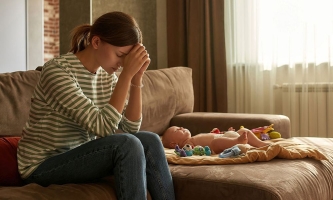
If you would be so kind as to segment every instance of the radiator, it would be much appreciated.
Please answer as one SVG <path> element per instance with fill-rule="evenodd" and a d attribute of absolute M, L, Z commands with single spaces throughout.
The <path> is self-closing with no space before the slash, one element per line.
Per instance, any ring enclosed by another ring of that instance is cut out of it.
<path fill-rule="evenodd" d="M 279 88 L 282 89 L 282 113 L 290 118 L 291 122 L 291 131 L 292 137 L 328 137 L 333 138 L 333 83 L 320 83 L 298 84 L 291 84 L 285 83 Z"/>

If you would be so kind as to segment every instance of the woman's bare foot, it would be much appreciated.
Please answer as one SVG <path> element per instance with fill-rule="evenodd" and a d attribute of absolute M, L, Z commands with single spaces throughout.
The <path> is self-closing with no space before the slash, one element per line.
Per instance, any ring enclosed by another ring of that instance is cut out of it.
<path fill-rule="evenodd" d="M 248 143 L 248 139 L 247 132 L 244 132 L 244 133 L 240 135 L 237 139 L 239 144 L 247 144 Z"/>

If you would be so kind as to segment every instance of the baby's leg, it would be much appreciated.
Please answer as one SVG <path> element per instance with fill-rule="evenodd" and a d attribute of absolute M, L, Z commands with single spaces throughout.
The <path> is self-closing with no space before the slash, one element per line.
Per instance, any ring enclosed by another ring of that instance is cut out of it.
<path fill-rule="evenodd" d="M 215 138 L 211 143 L 211 147 L 214 153 L 217 154 L 222 152 L 226 149 L 231 147 L 237 144 L 247 144 L 248 142 L 248 140 L 247 133 L 245 133 L 236 138 L 229 138 L 225 137 Z"/>
<path fill-rule="evenodd" d="M 259 147 L 265 146 L 271 143 L 268 141 L 263 141 L 258 138 L 251 130 L 246 129 L 242 129 L 237 132 L 241 135 L 245 133 L 247 133 L 248 140 L 248 144 L 252 145 L 250 146 Z"/>

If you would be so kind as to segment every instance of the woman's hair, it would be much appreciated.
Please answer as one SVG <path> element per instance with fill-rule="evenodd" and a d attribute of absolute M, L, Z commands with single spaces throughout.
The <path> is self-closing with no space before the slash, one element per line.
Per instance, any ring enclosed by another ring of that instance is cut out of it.
<path fill-rule="evenodd" d="M 72 38 L 70 52 L 76 53 L 85 49 L 87 45 L 89 45 L 93 36 L 98 36 L 103 41 L 115 46 L 124 46 L 133 45 L 138 43 L 142 43 L 142 35 L 138 25 L 134 18 L 129 15 L 122 12 L 117 11 L 115 12 L 110 12 L 103 15 L 96 19 L 93 25 L 85 24 L 86 25 L 81 25 L 73 29 L 71 33 Z"/>

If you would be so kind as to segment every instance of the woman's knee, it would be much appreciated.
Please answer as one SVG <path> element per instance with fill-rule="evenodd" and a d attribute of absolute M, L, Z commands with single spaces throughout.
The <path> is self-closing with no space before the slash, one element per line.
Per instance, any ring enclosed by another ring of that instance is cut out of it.
<path fill-rule="evenodd" d="M 158 134 L 152 132 L 146 131 L 140 131 L 136 133 L 135 136 L 139 138 L 142 142 L 143 140 L 146 141 L 160 141 L 160 138 Z"/>
<path fill-rule="evenodd" d="M 136 149 L 134 150 L 138 151 L 143 151 L 142 143 L 141 142 L 138 138 L 131 134 L 124 134 L 124 137 L 126 137 L 126 142 L 124 144 L 123 148 L 128 148 L 132 150 Z"/>
<path fill-rule="evenodd" d="M 122 151 L 126 152 L 126 151 L 143 152 L 143 149 L 141 141 L 138 138 L 131 134 L 125 133 L 120 133 L 122 134 L 117 134 L 110 136 L 102 138 L 104 144 L 114 146 L 114 147 L 122 149 Z"/>
<path fill-rule="evenodd" d="M 158 134 L 151 132 L 145 131 L 141 131 L 135 134 L 134 135 L 140 140 L 142 144 L 145 149 L 149 149 L 152 148 L 156 150 L 160 149 L 164 149 L 162 148 L 163 146 L 161 140 Z"/>

